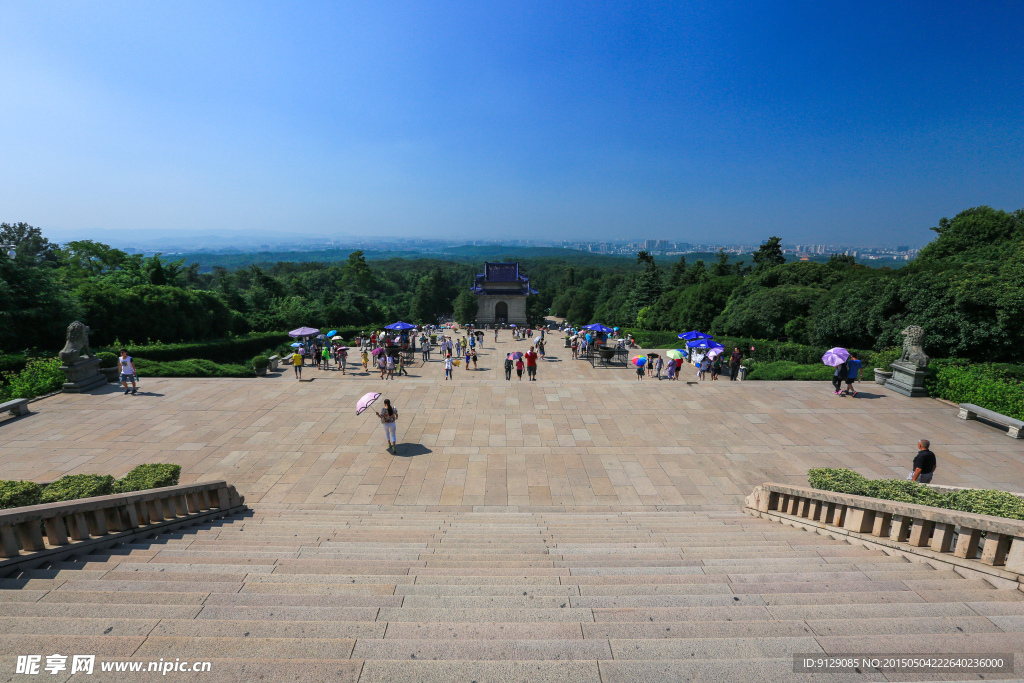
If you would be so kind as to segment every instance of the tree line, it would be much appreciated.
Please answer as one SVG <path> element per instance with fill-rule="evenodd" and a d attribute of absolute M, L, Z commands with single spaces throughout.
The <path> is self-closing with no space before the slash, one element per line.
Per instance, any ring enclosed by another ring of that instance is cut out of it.
<path fill-rule="evenodd" d="M 901 344 L 900 330 L 913 323 L 928 331 L 926 351 L 937 356 L 1016 362 L 1022 359 L 1024 306 L 1024 209 L 1011 213 L 982 206 L 939 221 L 934 239 L 913 262 L 899 269 L 867 267 L 838 254 L 826 262 L 786 262 L 778 236 L 767 239 L 747 262 L 720 252 L 706 258 L 682 257 L 663 264 L 644 251 L 633 260 L 566 253 L 519 260 L 539 294 L 527 298 L 528 318 L 535 325 L 550 313 L 578 324 L 597 322 L 612 326 L 679 331 L 698 329 L 722 335 L 874 349 Z M 257 331 L 279 331 L 301 326 L 376 326 L 399 320 L 430 324 L 443 317 L 471 323 L 477 303 L 468 290 L 479 263 L 423 258 L 394 258 L 370 261 L 358 250 L 339 263 L 282 262 L 202 271 L 198 264 L 125 252 L 91 240 L 53 244 L 38 229 L 24 223 L 0 224 L 0 243 L 17 245 L 16 259 L 0 258 L 0 350 L 10 352 L 33 348 L 52 350 L 63 346 L 65 326 L 76 318 L 90 324 L 94 344 L 124 341 L 193 341 Z"/>

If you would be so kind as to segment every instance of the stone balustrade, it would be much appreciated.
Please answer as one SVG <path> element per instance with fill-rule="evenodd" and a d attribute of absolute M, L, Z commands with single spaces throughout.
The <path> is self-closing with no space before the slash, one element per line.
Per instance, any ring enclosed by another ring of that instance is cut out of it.
<path fill-rule="evenodd" d="M 0 510 L 0 576 L 65 557 L 113 545 L 175 527 L 224 516 L 244 509 L 244 498 L 223 480 L 203 483 L 165 487 L 127 493 Z"/>
<path fill-rule="evenodd" d="M 805 526 L 839 530 L 847 534 L 917 554 L 926 554 L 937 559 L 947 558 L 951 563 L 992 573 L 985 568 L 999 568 L 997 575 L 1020 583 L 1024 577 L 1024 521 L 866 497 L 772 483 L 766 483 L 755 488 L 746 501 L 746 507 L 760 516 L 793 521 Z"/>

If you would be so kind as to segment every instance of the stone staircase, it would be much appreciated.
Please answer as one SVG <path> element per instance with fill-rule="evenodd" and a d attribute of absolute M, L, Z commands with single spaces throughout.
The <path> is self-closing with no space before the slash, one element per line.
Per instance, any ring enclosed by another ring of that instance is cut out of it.
<path fill-rule="evenodd" d="M 683 506 L 669 510 L 609 508 L 429 509 L 394 506 L 330 506 L 326 509 L 268 504 L 234 517 L 38 569 L 0 581 L 0 681 L 32 679 L 13 674 L 18 654 L 95 654 L 99 660 L 211 661 L 212 681 L 530 681 L 572 681 L 794 680 L 793 653 L 1018 653 L 1024 649 L 1024 594 L 927 564 L 744 515 L 734 506 Z M 97 673 L 86 680 L 143 680 L 146 673 Z M 814 679 L 908 680 L 877 674 L 818 676 Z M 44 674 L 43 680 L 79 680 L 87 677 Z"/>

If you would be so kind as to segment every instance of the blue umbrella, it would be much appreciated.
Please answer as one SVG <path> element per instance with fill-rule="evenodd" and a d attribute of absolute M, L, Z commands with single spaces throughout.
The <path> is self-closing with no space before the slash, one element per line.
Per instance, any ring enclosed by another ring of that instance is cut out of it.
<path fill-rule="evenodd" d="M 415 329 L 416 326 L 400 321 L 392 324 L 384 327 L 384 329 L 389 330 L 393 330 L 398 331 Z"/>
<path fill-rule="evenodd" d="M 692 341 L 704 339 L 711 339 L 713 336 L 694 330 L 693 331 L 682 333 L 678 335 L 678 338 L 683 340 Z"/>
<path fill-rule="evenodd" d="M 334 335 L 337 335 L 337 330 L 332 330 L 325 335 L 329 338 L 336 336 Z"/>
<path fill-rule="evenodd" d="M 613 332 L 612 328 L 599 324 L 592 324 L 582 328 L 584 329 L 605 334 L 608 334 Z"/>
<path fill-rule="evenodd" d="M 710 338 L 702 338 L 692 341 L 690 341 L 686 344 L 687 348 L 709 349 L 723 346 Z"/>

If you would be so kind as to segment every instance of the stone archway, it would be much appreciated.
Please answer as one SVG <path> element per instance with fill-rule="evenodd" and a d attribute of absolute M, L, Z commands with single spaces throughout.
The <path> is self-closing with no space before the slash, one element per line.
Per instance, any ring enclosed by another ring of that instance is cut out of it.
<path fill-rule="evenodd" d="M 505 301 L 500 301 L 495 304 L 494 317 L 496 323 L 506 323 L 508 320 L 508 305 Z"/>

